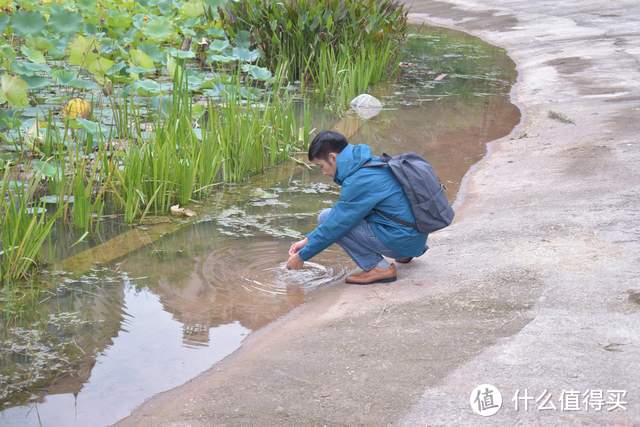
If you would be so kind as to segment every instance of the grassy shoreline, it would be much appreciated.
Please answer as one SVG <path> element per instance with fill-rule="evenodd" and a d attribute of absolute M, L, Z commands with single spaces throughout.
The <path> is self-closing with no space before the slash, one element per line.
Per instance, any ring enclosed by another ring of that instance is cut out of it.
<path fill-rule="evenodd" d="M 300 19 L 318 8 L 320 3 L 292 0 L 285 3 L 291 18 L 252 0 L 237 3 L 203 1 L 175 2 L 173 6 L 101 0 L 95 6 L 63 0 L 54 3 L 29 1 L 9 2 L 0 24 L 7 41 L 0 46 L 0 74 L 3 80 L 0 95 L 0 128 L 5 129 L 0 146 L 4 154 L 0 158 L 3 222 L 0 237 L 0 285 L 21 282 L 35 272 L 42 259 L 40 250 L 55 221 L 83 233 L 78 242 L 97 230 L 104 215 L 121 215 L 128 224 L 140 223 L 148 215 L 168 215 L 171 205 L 187 205 L 212 193 L 221 183 L 238 182 L 290 157 L 292 153 L 304 149 L 312 131 L 308 109 L 296 117 L 293 104 L 295 96 L 323 103 L 336 114 L 344 111 L 350 99 L 385 78 L 392 78 L 397 68 L 397 53 L 406 31 L 406 13 L 397 3 L 387 0 L 326 2 L 326 22 Z M 284 38 L 276 43 L 262 28 L 264 19 L 280 22 L 274 28 Z M 129 31 L 118 23 L 118 18 L 133 24 Z M 63 96 L 45 97 L 47 91 L 62 92 Z M 228 21 L 232 9 L 237 21 Z M 179 45 L 170 36 L 181 35 Z M 306 48 L 309 40 L 315 40 L 311 49 Z M 295 29 L 288 23 L 296 18 Z"/>

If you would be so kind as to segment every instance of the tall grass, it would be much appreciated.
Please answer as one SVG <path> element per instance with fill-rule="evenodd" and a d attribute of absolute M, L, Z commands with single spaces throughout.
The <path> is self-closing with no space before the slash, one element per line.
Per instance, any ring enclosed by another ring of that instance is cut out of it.
<path fill-rule="evenodd" d="M 139 108 L 134 104 L 133 99 L 122 93 L 119 97 L 113 96 L 109 97 L 109 100 L 114 122 L 115 134 L 117 138 L 129 141 L 140 137 L 141 133 L 141 126 L 140 121 L 141 113 Z"/>
<path fill-rule="evenodd" d="M 11 168 L 7 167 L 3 175 L 0 188 L 0 215 L 2 222 L 0 233 L 0 280 L 2 284 L 26 278 L 31 270 L 38 265 L 40 250 L 46 238 L 49 234 L 58 216 L 59 209 L 52 215 L 47 215 L 43 203 L 32 203 L 33 194 L 40 176 L 36 175 L 26 183 L 20 183 L 10 180 Z"/>
<path fill-rule="evenodd" d="M 112 103 L 116 125 L 109 136 L 80 129 L 68 120 L 60 130 L 50 115 L 43 137 L 38 140 L 39 159 L 22 161 L 27 173 L 34 173 L 33 178 L 22 185 L 15 184 L 10 175 L 11 167 L 6 167 L 0 183 L 0 214 L 3 218 L 0 239 L 0 278 L 3 282 L 24 279 L 38 263 L 39 250 L 58 218 L 70 226 L 89 232 L 93 230 L 105 210 L 122 214 L 127 224 L 139 221 L 149 214 L 168 214 L 170 207 L 177 203 L 183 205 L 204 197 L 220 183 L 240 181 L 286 159 L 302 145 L 309 132 L 310 118 L 306 109 L 301 125 L 296 115 L 292 96 L 282 86 L 282 66 L 259 102 L 241 98 L 241 88 L 254 83 L 242 78 L 239 72 L 226 82 L 229 89 L 220 102 L 207 101 L 205 118 L 196 119 L 192 106 L 194 101 L 188 89 L 187 72 L 175 72 L 170 105 L 150 115 L 152 132 L 141 132 L 142 115 L 128 100 Z M 118 148 L 114 147 L 112 135 L 127 143 Z M 45 206 L 49 206 L 55 213 L 47 215 Z M 201 129 L 196 128 L 196 122 L 203 123 Z"/>
<path fill-rule="evenodd" d="M 112 185 L 115 198 L 123 208 L 127 222 L 132 222 L 151 212 L 155 214 L 165 214 L 174 203 L 184 204 L 202 197 L 216 184 L 222 182 L 237 182 L 285 159 L 299 146 L 299 130 L 291 96 L 280 90 L 279 77 L 275 79 L 274 86 L 266 97 L 260 102 L 250 102 L 241 98 L 239 90 L 228 90 L 220 103 L 208 102 L 204 122 L 200 134 L 195 131 L 191 97 L 188 91 L 187 72 L 175 73 L 171 103 L 165 115 L 159 115 L 154 125 L 154 133 L 138 145 L 131 147 L 120 155 L 123 167 L 115 170 Z M 237 74 L 232 82 L 238 89 L 242 85 Z"/>
<path fill-rule="evenodd" d="M 342 45 L 338 51 L 325 47 L 321 47 L 314 63 L 308 62 L 306 72 L 312 80 L 316 82 L 315 89 L 318 98 L 331 101 L 328 106 L 338 114 L 348 107 L 350 100 L 357 94 L 365 92 L 374 84 L 394 76 L 398 69 L 397 63 L 392 60 L 394 53 L 394 47 L 390 41 L 379 46 L 368 46 L 351 55 L 347 46 Z"/>
<path fill-rule="evenodd" d="M 407 24 L 407 12 L 401 4 L 394 0 L 286 0 L 280 1 L 244 0 L 239 2 L 228 2 L 222 12 L 223 25 L 227 33 L 233 35 L 243 31 L 249 31 L 263 53 L 262 64 L 273 70 L 281 64 L 287 63 L 288 79 L 311 83 L 316 90 L 316 97 L 323 101 L 332 101 L 335 109 L 339 110 L 345 107 L 344 100 L 364 91 L 372 84 L 392 75 L 397 63 L 400 47 L 406 36 Z"/>

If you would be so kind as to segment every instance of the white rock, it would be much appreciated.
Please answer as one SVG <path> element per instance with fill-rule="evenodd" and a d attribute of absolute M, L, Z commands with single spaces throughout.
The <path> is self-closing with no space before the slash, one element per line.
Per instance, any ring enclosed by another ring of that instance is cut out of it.
<path fill-rule="evenodd" d="M 349 103 L 351 107 L 361 118 L 368 119 L 374 117 L 379 114 L 382 109 L 383 105 L 380 100 L 371 95 L 367 94 L 360 94 Z"/>

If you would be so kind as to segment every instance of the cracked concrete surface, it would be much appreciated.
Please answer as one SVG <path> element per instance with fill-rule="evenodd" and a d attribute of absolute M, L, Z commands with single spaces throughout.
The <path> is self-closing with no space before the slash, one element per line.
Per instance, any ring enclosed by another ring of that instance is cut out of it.
<path fill-rule="evenodd" d="M 302 425 L 389 424 L 424 425 L 544 424 L 633 425 L 640 423 L 640 144 L 640 4 L 636 1 L 595 1 L 451 0 L 443 1 L 407 0 L 412 20 L 464 30 L 507 49 L 518 66 L 519 78 L 511 94 L 524 116 L 512 134 L 490 144 L 487 156 L 468 173 L 456 204 L 457 218 L 452 226 L 429 237 L 431 249 L 421 258 L 399 269 L 401 280 L 389 285 L 359 287 L 340 284 L 318 293 L 311 301 L 251 336 L 237 352 L 186 384 L 153 397 L 119 423 L 123 425 L 268 425 L 277 424 Z M 626 410 L 561 411 L 561 392 L 626 389 Z M 503 407 L 496 415 L 484 418 L 473 413 L 468 400 L 472 388 L 481 383 L 495 384 L 503 394 Z M 556 403 L 557 410 L 515 410 L 512 396 L 525 389 L 536 398 L 547 389 Z"/>

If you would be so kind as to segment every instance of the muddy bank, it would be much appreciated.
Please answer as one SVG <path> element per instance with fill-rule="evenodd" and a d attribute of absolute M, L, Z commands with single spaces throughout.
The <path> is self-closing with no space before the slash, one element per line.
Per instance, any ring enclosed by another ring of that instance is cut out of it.
<path fill-rule="evenodd" d="M 417 424 L 548 423 L 629 424 L 640 421 L 640 375 L 636 368 L 640 358 L 640 307 L 633 297 L 638 291 L 640 231 L 636 215 L 640 209 L 640 151 L 637 141 L 640 100 L 638 61 L 640 7 L 633 2 L 563 2 L 548 6 L 517 0 L 508 3 L 464 1 L 464 7 L 450 2 L 412 1 L 413 18 L 467 30 L 507 49 L 518 65 L 519 80 L 512 93 L 524 116 L 520 125 L 508 136 L 492 143 L 488 155 L 467 175 L 455 225 L 430 237 L 430 251 L 414 263 L 400 267 L 401 280 L 390 285 L 366 287 L 339 285 L 319 294 L 274 324 L 249 337 L 241 349 L 189 383 L 151 398 L 120 425 L 302 424 Z M 560 411 L 558 399 L 563 390 L 618 389 L 626 390 L 627 411 Z M 491 382 L 503 392 L 504 406 L 497 415 L 485 420 L 472 413 L 468 401 L 473 386 Z M 515 410 L 511 401 L 516 388 L 537 396 L 546 389 L 552 394 L 557 411 Z"/>

